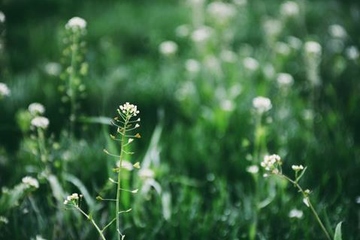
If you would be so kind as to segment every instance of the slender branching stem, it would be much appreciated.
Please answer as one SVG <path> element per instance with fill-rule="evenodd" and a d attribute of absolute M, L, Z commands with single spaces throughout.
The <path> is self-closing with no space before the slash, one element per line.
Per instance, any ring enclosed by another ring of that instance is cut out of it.
<path fill-rule="evenodd" d="M 74 207 L 89 220 L 90 220 L 90 221 L 93 225 L 99 234 L 102 240 L 106 240 L 105 236 L 104 236 L 103 232 L 96 223 L 93 219 L 92 217 L 91 217 L 82 210 L 79 206 L 75 204 Z"/>

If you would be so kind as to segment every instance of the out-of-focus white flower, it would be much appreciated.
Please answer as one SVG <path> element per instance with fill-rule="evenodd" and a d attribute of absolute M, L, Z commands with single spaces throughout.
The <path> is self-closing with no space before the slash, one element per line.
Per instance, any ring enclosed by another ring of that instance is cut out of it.
<path fill-rule="evenodd" d="M 74 17 L 70 19 L 65 26 L 66 29 L 73 29 L 71 30 L 78 29 L 85 29 L 87 24 L 87 22 L 82 18 L 78 17 Z"/>
<path fill-rule="evenodd" d="M 5 14 L 1 11 L 0 12 L 0 23 L 5 22 L 6 16 L 5 18 Z"/>
<path fill-rule="evenodd" d="M 159 51 L 162 55 L 167 56 L 173 55 L 177 52 L 178 48 L 178 46 L 175 42 L 171 41 L 163 41 L 159 46 Z"/>
<path fill-rule="evenodd" d="M 257 70 L 259 68 L 259 64 L 257 60 L 251 57 L 247 57 L 243 59 L 243 64 L 246 69 L 253 71 Z"/>
<path fill-rule="evenodd" d="M 220 57 L 221 59 L 226 62 L 232 63 L 236 62 L 237 58 L 237 56 L 233 51 L 227 50 L 223 50 L 222 52 L 221 50 Z"/>
<path fill-rule="evenodd" d="M 197 29 L 192 32 L 191 37 L 192 41 L 196 42 L 197 43 L 203 43 L 207 41 L 208 41 L 211 36 L 213 32 L 213 29 L 209 27 L 205 26 L 203 26 Z"/>
<path fill-rule="evenodd" d="M 235 108 L 235 106 L 234 102 L 228 99 L 225 99 L 221 101 L 220 106 L 222 110 L 229 112 L 233 111 Z"/>
<path fill-rule="evenodd" d="M 28 106 L 28 110 L 33 116 L 40 115 L 44 114 L 45 110 L 45 108 L 42 104 L 38 103 L 34 102 L 36 103 L 32 103 Z"/>
<path fill-rule="evenodd" d="M 139 115 L 139 110 L 138 110 L 136 105 L 132 104 L 131 104 L 128 102 L 127 102 L 124 104 L 119 106 L 118 112 L 126 115 L 137 116 L 138 113 Z"/>
<path fill-rule="evenodd" d="M 265 32 L 269 37 L 273 38 L 280 34 L 280 33 L 282 30 L 283 26 L 281 21 L 276 19 L 268 19 L 263 22 L 263 28 Z"/>
<path fill-rule="evenodd" d="M 343 26 L 342 26 L 338 24 L 332 24 L 334 25 L 330 25 L 328 29 L 329 34 L 334 38 L 338 38 L 342 39 L 346 38 L 347 34 L 347 33 Z"/>
<path fill-rule="evenodd" d="M 155 174 L 153 170 L 149 169 L 140 169 L 138 173 L 139 177 L 143 179 L 153 179 L 155 176 Z"/>
<path fill-rule="evenodd" d="M 359 58 L 360 55 L 359 52 L 358 48 L 355 46 L 351 46 L 349 47 L 345 50 L 345 52 L 346 56 L 351 60 L 355 60 Z"/>
<path fill-rule="evenodd" d="M 61 65 L 58 63 L 54 62 L 50 62 L 46 64 L 45 63 L 44 69 L 47 74 L 54 76 L 58 76 L 61 72 Z"/>
<path fill-rule="evenodd" d="M 272 106 L 271 102 L 269 98 L 259 96 L 259 97 L 254 98 L 252 102 L 253 106 L 258 113 L 261 114 L 268 111 L 272 108 Z"/>
<path fill-rule="evenodd" d="M 291 53 L 291 50 L 287 43 L 281 42 L 276 42 L 275 47 L 275 51 L 280 54 L 283 55 L 287 56 L 288 55 Z"/>
<path fill-rule="evenodd" d="M 35 188 L 39 188 L 39 181 L 38 183 L 37 179 L 34 178 L 29 176 L 25 176 L 27 177 L 23 177 L 22 180 L 23 183 Z"/>
<path fill-rule="evenodd" d="M 292 165 L 292 169 L 295 171 L 299 171 L 304 169 L 305 168 L 301 165 Z"/>
<path fill-rule="evenodd" d="M 2 97 L 9 96 L 11 92 L 10 91 L 10 90 L 6 84 L 5 83 L 1 83 L 0 81 L 0 100 Z"/>
<path fill-rule="evenodd" d="M 246 171 L 252 174 L 254 174 L 258 173 L 259 169 L 260 168 L 256 165 L 252 165 L 248 167 L 247 167 Z"/>
<path fill-rule="evenodd" d="M 279 87 L 285 87 L 283 88 L 290 87 L 293 83 L 294 81 L 293 76 L 288 73 L 279 73 L 277 76 L 277 83 Z"/>
<path fill-rule="evenodd" d="M 175 30 L 176 36 L 183 38 L 188 37 L 190 34 L 190 28 L 189 26 L 184 24 L 185 25 L 182 25 L 178 26 Z"/>
<path fill-rule="evenodd" d="M 40 235 L 36 235 L 35 240 L 47 240 L 44 238 Z"/>
<path fill-rule="evenodd" d="M 281 159 L 279 155 L 274 154 L 270 155 L 266 155 L 260 165 L 266 169 L 264 170 L 271 171 L 275 168 L 276 168 L 277 164 L 281 164 Z"/>
<path fill-rule="evenodd" d="M 280 11 L 281 15 L 288 17 L 291 17 L 299 15 L 300 10 L 299 6 L 296 2 L 292 1 L 287 1 L 283 3 L 282 3 L 280 7 Z"/>
<path fill-rule="evenodd" d="M 207 7 L 207 12 L 212 19 L 217 21 L 220 23 L 224 23 L 228 21 L 230 19 L 235 16 L 236 12 L 236 10 L 234 6 L 233 5 L 221 2 L 211 2 Z"/>
<path fill-rule="evenodd" d="M 64 202 L 65 205 L 73 201 L 75 201 L 79 200 L 80 196 L 81 197 L 83 196 L 78 194 L 78 193 L 74 193 L 68 196 L 67 197 Z"/>
<path fill-rule="evenodd" d="M 201 65 L 198 60 L 193 59 L 189 59 L 187 60 L 186 60 L 185 64 L 185 68 L 188 72 L 192 73 L 196 73 L 200 71 Z"/>
<path fill-rule="evenodd" d="M 313 41 L 307 41 L 304 46 L 306 53 L 320 55 L 322 50 L 322 49 L 321 45 L 317 42 Z"/>
<path fill-rule="evenodd" d="M 302 46 L 302 41 L 298 38 L 293 36 L 289 36 L 287 39 L 287 41 L 290 47 L 292 47 L 292 48 L 297 50 L 301 48 Z"/>
<path fill-rule="evenodd" d="M 296 209 L 292 209 L 289 213 L 289 218 L 296 218 L 301 219 L 303 216 L 303 211 L 301 210 Z"/>
<path fill-rule="evenodd" d="M 31 125 L 38 128 L 46 129 L 48 127 L 49 123 L 49 122 L 48 118 L 40 116 L 38 116 L 34 118 L 31 121 Z"/>

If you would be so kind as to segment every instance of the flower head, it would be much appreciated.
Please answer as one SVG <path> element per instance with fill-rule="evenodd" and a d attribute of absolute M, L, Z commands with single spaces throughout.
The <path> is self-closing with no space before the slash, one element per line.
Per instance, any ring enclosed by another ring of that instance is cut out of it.
<path fill-rule="evenodd" d="M 25 176 L 27 177 L 23 177 L 22 180 L 23 183 L 28 185 L 29 186 L 36 188 L 39 188 L 39 181 L 38 183 L 37 179 L 34 178 L 29 176 Z"/>
<path fill-rule="evenodd" d="M 321 51 L 322 49 L 321 45 L 317 42 L 313 41 L 307 41 L 304 46 L 305 48 L 305 52 L 309 54 L 321 55 Z"/>
<path fill-rule="evenodd" d="M 68 196 L 67 197 L 64 202 L 65 206 L 66 205 L 72 202 L 79 200 L 80 196 L 81 197 L 83 196 L 78 194 L 78 193 L 74 193 Z"/>
<path fill-rule="evenodd" d="M 8 87 L 5 83 L 1 83 L 0 81 L 0 98 L 7 96 L 11 95 L 10 94 L 10 91 Z"/>
<path fill-rule="evenodd" d="M 273 154 L 272 155 L 268 155 L 264 156 L 264 160 L 262 161 L 260 165 L 265 168 L 266 171 L 270 171 L 275 172 L 273 171 L 277 169 L 277 167 L 281 165 L 281 159 L 279 155 Z"/>
<path fill-rule="evenodd" d="M 301 165 L 292 165 L 292 169 L 295 171 L 299 171 L 304 169 L 305 168 Z"/>
<path fill-rule="evenodd" d="M 177 52 L 178 48 L 178 46 L 175 42 L 171 41 L 163 41 L 159 46 L 159 51 L 162 55 L 167 56 L 173 55 Z"/>
<path fill-rule="evenodd" d="M 87 24 L 87 22 L 82 18 L 78 17 L 74 17 L 70 19 L 65 26 L 66 29 L 76 30 L 77 29 L 85 29 Z"/>
<path fill-rule="evenodd" d="M 301 210 L 296 209 L 292 209 L 289 213 L 289 218 L 296 218 L 301 219 L 303 216 L 303 211 Z"/>
<path fill-rule="evenodd" d="M 31 121 L 31 125 L 37 128 L 47 129 L 46 128 L 48 127 L 49 123 L 49 122 L 48 118 L 40 116 L 38 116 L 34 118 Z"/>
<path fill-rule="evenodd" d="M 122 115 L 123 113 L 126 117 L 127 116 L 130 118 L 134 116 L 138 116 L 136 115 L 139 114 L 139 110 L 137 110 L 137 106 L 133 104 L 131 104 L 128 102 L 127 102 L 124 104 L 119 106 L 118 112 Z"/>
<path fill-rule="evenodd" d="M 252 102 L 253 106 L 258 113 L 261 114 L 268 111 L 272 108 L 271 100 L 268 98 L 259 96 L 259 97 L 254 98 Z"/>
<path fill-rule="evenodd" d="M 293 83 L 294 81 L 293 76 L 287 73 L 279 73 L 277 76 L 277 83 L 279 87 L 284 87 L 282 88 L 290 87 Z"/>
<path fill-rule="evenodd" d="M 34 102 L 36 103 L 31 103 L 28 107 L 28 112 L 29 110 L 30 114 L 34 116 L 41 115 L 45 112 L 45 108 L 42 104 L 38 103 Z"/>
<path fill-rule="evenodd" d="M 0 12 L 0 23 L 5 22 L 6 16 L 5 18 L 5 14 L 1 11 Z"/>
<path fill-rule="evenodd" d="M 299 6 L 296 2 L 292 1 L 288 1 L 281 4 L 280 8 L 280 12 L 283 16 L 290 17 L 298 15 L 300 11 Z"/>

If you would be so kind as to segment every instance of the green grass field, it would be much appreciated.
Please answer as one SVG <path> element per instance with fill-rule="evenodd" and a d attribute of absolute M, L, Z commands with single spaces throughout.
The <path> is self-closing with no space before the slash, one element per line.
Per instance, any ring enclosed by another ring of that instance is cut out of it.
<path fill-rule="evenodd" d="M 281 1 L 239 0 L 219 1 L 203 0 L 111 1 L 82 1 L 59 0 L 14 1 L 3 0 L 0 6 L 0 239 L 120 239 L 125 235 L 125 239 L 260 239 L 312 239 L 357 240 L 360 235 L 360 110 L 360 81 L 360 5 L 354 1 L 316 0 Z M 134 113 L 126 102 L 135 104 L 139 113 Z M 342 238 L 335 229 L 341 221 Z M 272 154 L 280 155 L 281 163 L 275 158 Z"/>

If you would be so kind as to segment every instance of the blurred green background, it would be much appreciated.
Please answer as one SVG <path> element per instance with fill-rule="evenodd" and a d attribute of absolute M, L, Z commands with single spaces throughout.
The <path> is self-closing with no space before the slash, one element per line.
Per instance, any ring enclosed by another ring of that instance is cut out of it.
<path fill-rule="evenodd" d="M 26 110 L 30 103 L 39 102 L 46 107 L 45 115 L 51 121 L 46 137 L 60 146 L 52 151 L 54 173 L 67 194 L 80 189 L 66 180 L 66 172 L 78 177 L 93 198 L 105 188 L 111 163 L 102 150 L 112 145 L 107 134 L 115 131 L 107 125 L 88 123 L 89 117 L 114 117 L 118 106 L 128 101 L 137 105 L 140 110 L 142 140 L 136 141 L 134 161 L 149 163 L 156 176 L 154 180 L 161 186 L 162 192 L 154 191 L 155 187 L 131 199 L 133 211 L 124 217 L 124 231 L 127 239 L 249 239 L 249 228 L 254 217 L 253 204 L 256 192 L 254 177 L 246 168 L 262 161 L 256 158 L 256 131 L 261 131 L 262 150 L 259 154 L 278 153 L 284 160 L 284 173 L 291 175 L 291 164 L 301 164 L 308 167 L 301 184 L 313 191 L 312 198 L 328 229 L 334 229 L 338 222 L 343 221 L 343 239 L 358 239 L 360 211 L 360 112 L 358 108 L 360 101 L 360 61 L 359 57 L 360 35 L 360 5 L 357 1 L 294 0 L 299 12 L 282 10 L 286 1 L 237 0 L 220 2 L 232 7 L 235 13 L 228 19 L 218 10 L 213 14 L 210 5 L 217 1 L 133 0 L 121 1 L 105 0 L 99 1 L 1 0 L 0 7 L 7 19 L 0 25 L 1 34 L 0 82 L 6 83 L 11 91 L 11 95 L 0 100 L 0 186 L 12 188 L 26 175 L 39 176 L 32 166 L 39 160 L 26 148 L 30 134 L 21 130 L 18 121 L 19 111 Z M 41 180 L 39 189 L 22 197 L 15 208 L 0 213 L 8 219 L 9 223 L 0 225 L 2 239 L 36 239 L 36 235 L 49 239 L 97 239 L 91 225 L 79 216 L 74 217 L 70 210 L 64 210 L 55 195 L 53 185 Z M 323 239 L 321 230 L 295 190 L 292 186 L 266 179 L 260 195 L 271 202 L 257 212 L 257 239 Z M 59 87 L 61 83 L 59 71 L 51 72 L 49 62 L 63 71 L 62 63 L 64 26 L 75 15 L 87 20 L 85 61 L 89 64 L 89 72 L 82 82 L 86 87 L 86 97 L 79 99 L 79 115 L 86 120 L 77 122 L 74 139 L 67 138 L 63 133 L 69 126 L 69 120 Z M 307 54 L 304 49 L 306 41 L 317 41 L 321 47 L 321 59 L 317 70 L 321 84 L 314 86 L 309 79 L 310 66 L 306 64 Z M 256 127 L 252 100 L 259 95 L 271 99 L 272 109 L 264 115 L 261 130 Z M 204 24 L 212 28 L 209 40 L 196 42 L 193 33 Z M 97 212 L 103 224 L 111 209 L 104 203 L 84 206 Z M 278 73 L 289 73 L 293 78 L 293 84 L 287 89 L 282 89 L 277 80 Z M 177 46 L 177 51 L 171 54 L 161 53 L 159 46 L 165 41 L 173 41 Z M 302 210 L 305 214 L 301 219 L 289 218 L 289 212 L 294 208 Z M 61 168 L 65 153 L 70 155 L 66 169 Z M 135 176 L 130 179 L 130 184 L 142 186 Z M 261 169 L 256 177 L 262 177 Z M 109 233 L 109 240 L 115 236 Z"/>

